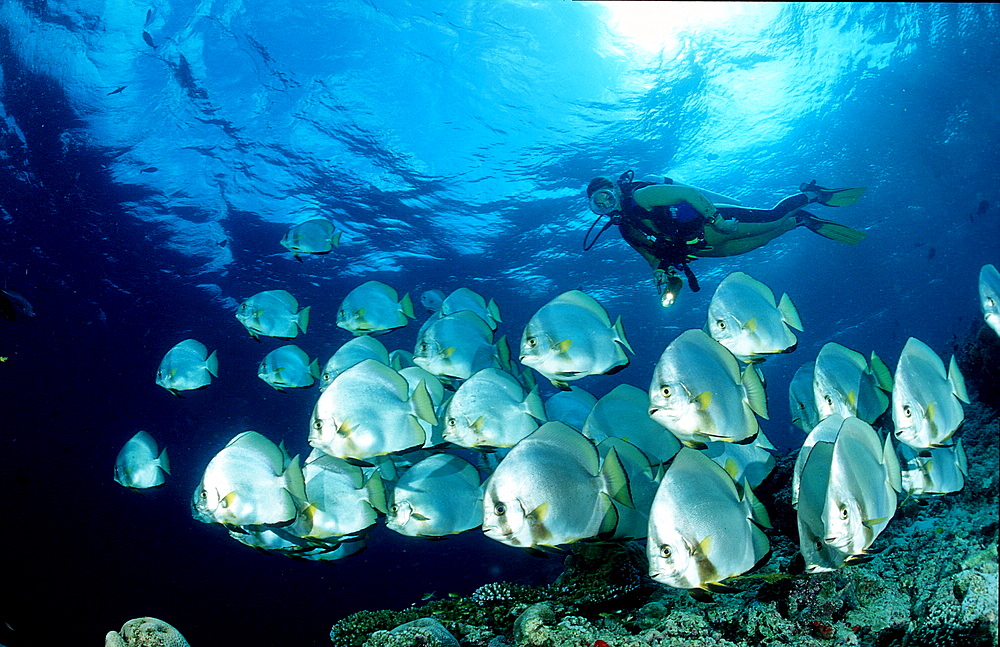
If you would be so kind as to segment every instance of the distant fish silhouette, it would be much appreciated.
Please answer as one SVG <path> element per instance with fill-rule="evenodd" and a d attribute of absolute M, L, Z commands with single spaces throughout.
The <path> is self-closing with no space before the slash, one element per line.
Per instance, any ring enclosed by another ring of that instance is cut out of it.
<path fill-rule="evenodd" d="M 936 254 L 936 248 L 934 247 L 930 247 L 927 254 L 927 259 L 929 260 L 934 258 Z"/>
<path fill-rule="evenodd" d="M 120 93 L 128 86 L 120 86 L 108 93 L 107 96 L 109 96 Z"/>
<path fill-rule="evenodd" d="M 16 321 L 35 316 L 32 306 L 24 297 L 15 292 L 4 289 L 0 289 L 0 317 L 9 321 Z"/>
<path fill-rule="evenodd" d="M 145 21 L 144 26 L 148 26 L 152 20 L 153 12 L 152 8 L 151 8 L 147 10 L 146 18 Z"/>
<path fill-rule="evenodd" d="M 142 173 L 153 173 L 158 171 L 158 167 L 152 166 L 141 169 L 139 172 Z"/>
<path fill-rule="evenodd" d="M 151 36 L 148 32 L 144 31 L 143 30 L 142 35 L 143 39 L 147 45 L 156 50 L 156 45 L 155 45 Z"/>
<path fill-rule="evenodd" d="M 981 200 L 978 205 L 977 209 L 974 213 L 970 213 L 970 222 L 975 222 L 975 216 L 983 216 L 989 211 L 990 205 L 989 201 L 985 200 Z"/>

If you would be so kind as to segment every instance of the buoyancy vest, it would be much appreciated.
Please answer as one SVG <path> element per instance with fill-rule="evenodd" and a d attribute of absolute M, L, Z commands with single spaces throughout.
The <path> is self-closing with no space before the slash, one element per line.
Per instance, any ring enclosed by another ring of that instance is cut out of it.
<path fill-rule="evenodd" d="M 663 261 L 662 266 L 680 266 L 697 256 L 693 253 L 705 247 L 704 230 L 706 219 L 692 206 L 685 202 L 668 206 L 656 206 L 648 210 L 638 204 L 633 197 L 635 191 L 657 183 L 642 181 L 629 182 L 626 176 L 619 180 L 622 206 L 618 223 L 620 231 L 626 240 L 634 244 L 638 243 Z M 637 230 L 645 238 L 645 242 L 639 243 L 628 229 Z"/>

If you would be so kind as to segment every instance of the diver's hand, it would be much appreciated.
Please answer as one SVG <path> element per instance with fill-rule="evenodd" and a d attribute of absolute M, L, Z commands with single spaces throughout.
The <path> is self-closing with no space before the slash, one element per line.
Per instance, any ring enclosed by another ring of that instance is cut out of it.
<path fill-rule="evenodd" d="M 709 223 L 715 228 L 722 233 L 729 234 L 733 233 L 737 230 L 739 223 L 737 220 L 733 219 L 729 220 L 725 219 L 718 215 L 716 215 L 714 219 Z"/>

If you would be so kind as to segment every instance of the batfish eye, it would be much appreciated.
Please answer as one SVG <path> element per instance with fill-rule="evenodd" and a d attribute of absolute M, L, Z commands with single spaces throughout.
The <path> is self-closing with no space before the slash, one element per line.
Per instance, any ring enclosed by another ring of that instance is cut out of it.
<path fill-rule="evenodd" d="M 824 397 L 826 404 L 829 406 L 833 406 L 833 402 L 832 398 L 828 395 Z"/>
<path fill-rule="evenodd" d="M 903 411 L 904 415 L 908 418 L 912 416 L 912 412 L 910 406 L 908 405 L 904 405 L 903 407 Z"/>
<path fill-rule="evenodd" d="M 723 330 L 726 328 L 726 324 L 723 320 L 719 319 L 716 323 L 719 328 L 719 329 Z"/>
<path fill-rule="evenodd" d="M 503 503 L 499 503 L 494 506 L 494 512 L 497 516 L 501 516 L 505 515 L 506 507 Z"/>
<path fill-rule="evenodd" d="M 991 297 L 987 296 L 986 298 L 986 302 L 987 306 L 992 307 L 995 305 L 995 300 Z"/>
<path fill-rule="evenodd" d="M 389 507 L 389 511 L 395 514 L 396 513 L 398 512 L 399 506 L 396 504 L 394 504 Z"/>
<path fill-rule="evenodd" d="M 528 337 L 526 340 L 527 345 L 532 348 L 534 348 L 537 344 L 537 339 L 534 337 Z"/>
<path fill-rule="evenodd" d="M 823 543 L 820 539 L 816 539 L 814 543 L 814 546 L 817 551 L 822 551 L 823 547 L 824 547 Z"/>
<path fill-rule="evenodd" d="M 671 548 L 667 545 L 663 545 L 660 549 L 660 556 L 665 559 L 669 559 L 672 554 Z"/>
<path fill-rule="evenodd" d="M 847 520 L 849 515 L 848 509 L 846 508 L 841 508 L 840 515 L 841 519 L 843 520 Z"/>
<path fill-rule="evenodd" d="M 447 421 L 448 426 L 454 426 L 458 423 L 457 422 L 456 418 L 452 417 L 453 418 L 448 418 Z"/>
<path fill-rule="evenodd" d="M 199 493 L 200 498 L 204 500 L 205 499 L 207 499 L 207 491 L 203 489 Z"/>
<path fill-rule="evenodd" d="M 661 387 L 661 394 L 665 397 L 670 397 L 672 393 L 670 387 L 668 386 L 665 386 Z"/>
<path fill-rule="evenodd" d="M 319 430 L 323 429 L 322 428 L 323 424 L 321 419 L 318 419 L 314 421 L 313 425 L 314 429 Z"/>

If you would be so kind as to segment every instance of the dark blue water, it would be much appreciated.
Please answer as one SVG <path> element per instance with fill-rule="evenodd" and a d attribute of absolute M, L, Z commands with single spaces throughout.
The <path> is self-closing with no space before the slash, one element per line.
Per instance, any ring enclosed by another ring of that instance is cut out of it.
<path fill-rule="evenodd" d="M 259 359 L 281 341 L 252 341 L 233 316 L 236 304 L 259 290 L 285 288 L 313 310 L 310 331 L 296 343 L 322 362 L 350 336 L 334 325 L 340 299 L 364 280 L 378 279 L 416 297 L 425 289 L 467 286 L 500 303 L 505 333 L 516 342 L 530 314 L 560 291 L 582 288 L 623 319 L 636 354 L 628 370 L 580 383 L 599 397 L 623 381 L 645 389 L 662 348 L 682 330 L 701 326 L 714 287 L 738 268 L 794 299 L 806 328 L 796 352 L 767 361 L 770 419 L 763 428 L 782 447 L 802 440 L 789 427 L 786 384 L 795 370 L 831 339 L 894 364 L 909 335 L 942 353 L 979 320 L 975 280 L 983 263 L 1000 261 L 1000 16 L 995 5 L 831 5 L 641 4 L 633 13 L 595 3 L 398 2 L 109 4 L 0 1 L 0 269 L 5 287 L 26 296 L 37 315 L 26 321 L 0 323 L 0 479 L 2 582 L 0 641 L 10 646 L 95 642 L 133 616 L 152 615 L 177 625 L 193 645 L 325 645 L 330 623 L 361 608 L 407 607 L 429 591 L 466 593 L 490 581 L 546 582 L 559 570 L 558 560 L 538 560 L 473 533 L 435 543 L 408 539 L 378 527 L 363 554 L 325 566 L 261 554 L 190 518 L 188 499 L 208 460 L 236 433 L 253 428 L 303 454 L 315 390 L 279 394 L 255 377 Z M 695 261 L 702 288 L 668 311 L 659 307 L 646 263 L 610 231 L 586 254 L 580 245 L 591 220 L 582 192 L 591 176 L 659 172 L 768 208 L 803 182 L 870 188 L 858 205 L 816 212 L 869 233 L 863 245 L 848 248 L 800 229 L 744 257 Z M 171 453 L 174 471 L 164 489 L 138 496 L 111 481 L 117 450 L 140 428 L 151 432 Z M 211 387 L 178 400 L 152 379 L 164 351 L 188 336 L 219 352 L 221 376 Z M 298 263 L 277 243 L 289 225 L 309 215 L 326 215 L 344 232 L 340 249 Z M 382 338 L 389 348 L 413 349 L 416 324 Z"/>

